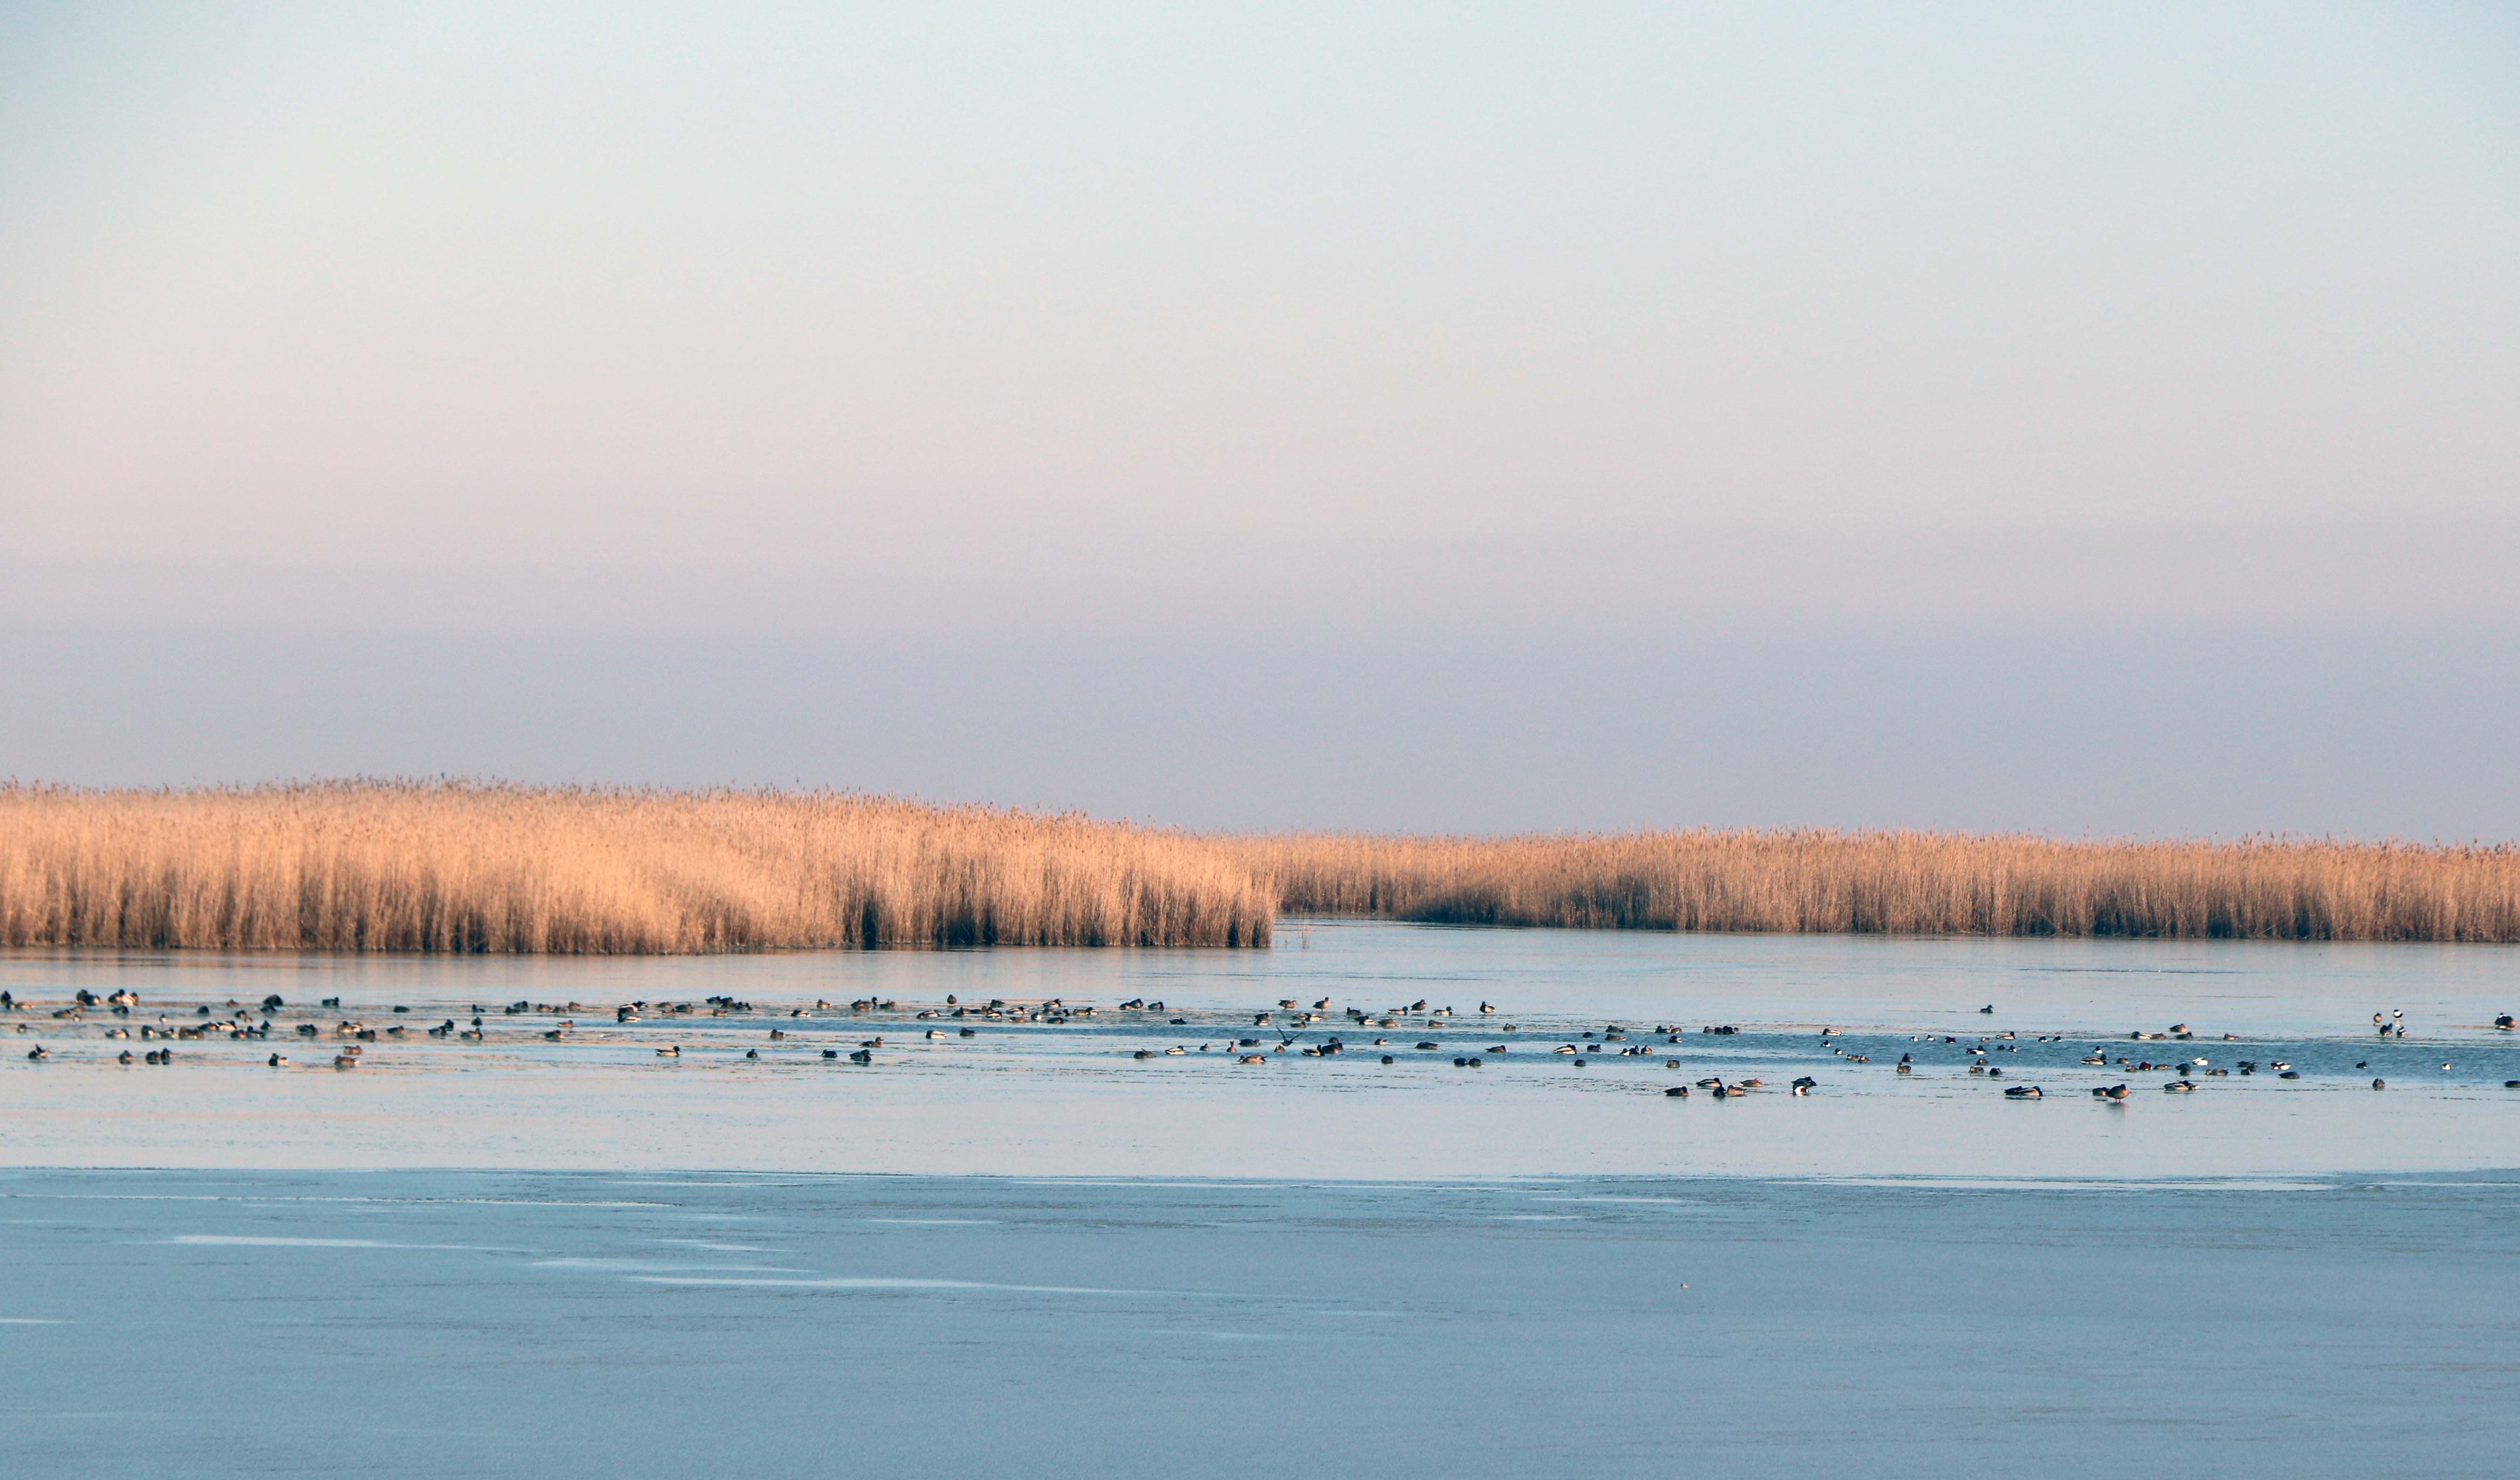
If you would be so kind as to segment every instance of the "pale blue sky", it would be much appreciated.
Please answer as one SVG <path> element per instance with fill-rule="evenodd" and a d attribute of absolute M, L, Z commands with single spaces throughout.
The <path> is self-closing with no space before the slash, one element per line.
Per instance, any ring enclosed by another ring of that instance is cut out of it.
<path fill-rule="evenodd" d="M 1470 654 L 1484 641 L 1685 652 L 1688 632 L 1929 623 L 1960 645 L 2016 631 L 2294 631 L 2303 645 L 2510 628 L 2520 561 L 2520 22 L 2507 6 L 648 7 L 0 6 L 0 602 L 23 703 L 0 728 L 0 775 L 72 772 L 131 716 L 57 658 L 175 631 L 361 646 L 439 633 L 529 643 L 639 637 L 784 651 L 1167 641 L 1192 667 L 1273 642 L 1324 663 L 1401 643 Z M 718 774 L 555 727 L 538 758 L 457 735 L 413 757 L 408 725 L 321 750 L 217 741 L 217 777 L 360 765 L 687 780 Z M 928 776 L 839 754 L 806 780 L 966 792 L 1035 776 L 991 760 L 1030 713 L 1012 701 Z M 2385 785 L 2322 811 L 2307 782 L 2249 825 L 2461 830 L 2455 795 L 2394 823 Z M 1964 786 L 1862 818 L 1781 776 L 1754 793 L 1778 821 L 1986 820 Z M 1497 753 L 1492 793 L 1416 807 L 1403 822 L 1533 825 L 1552 806 Z M 2229 826 L 2122 792 L 2038 826 Z M 1119 762 L 1082 753 L 1051 796 L 1144 811 Z M 197 779 L 205 767 L 175 734 L 92 779 Z M 1685 794 L 1622 812 L 1610 771 L 1578 821 L 1688 821 Z M 1212 795 L 1152 798 L 1186 820 L 1261 815 L 1227 773 Z M 1334 823 L 1369 807 L 1330 785 L 1278 819 Z M 1571 704 L 1612 734 L 1624 700 L 1607 675 Z M 1738 703 L 1789 710 L 1809 695 L 1743 671 Z M 1326 750 L 1326 732 L 1279 714 L 1287 755 Z M 1701 755 L 1756 774 L 1773 745 Z M 1474 738 L 1491 716 L 1466 702 L 1445 725 Z"/>

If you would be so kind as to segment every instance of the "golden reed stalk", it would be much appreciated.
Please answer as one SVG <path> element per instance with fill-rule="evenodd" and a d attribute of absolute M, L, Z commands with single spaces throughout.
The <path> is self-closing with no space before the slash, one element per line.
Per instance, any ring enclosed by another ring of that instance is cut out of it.
<path fill-rule="evenodd" d="M 1054 816 L 837 794 L 356 782 L 179 792 L 0 785 L 0 945 L 474 952 L 673 953 L 785 948 L 987 945 L 1257 946 L 1279 913 L 1373 916 L 1431 922 L 1652 929 L 2520 942 L 2520 849 L 2283 840 L 2063 843 L 2035 837 L 1902 832 L 1699 830 L 1495 838 L 1298 834 L 1211 836 Z"/>
<path fill-rule="evenodd" d="M 0 945 L 466 952 L 676 953 L 779 948 L 924 945 L 1256 945 L 1268 940 L 1276 900 L 1248 872 L 1207 844 L 1174 833 L 1083 820 L 824 793 L 554 788 L 467 784 L 340 783 L 182 792 L 0 786 Z"/>

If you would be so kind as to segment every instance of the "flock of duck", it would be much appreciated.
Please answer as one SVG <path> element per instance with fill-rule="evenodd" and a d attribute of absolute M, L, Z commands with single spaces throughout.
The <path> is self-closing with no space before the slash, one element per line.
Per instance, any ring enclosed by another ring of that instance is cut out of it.
<path fill-rule="evenodd" d="M 766 1034 L 775 1054 L 790 1041 L 789 1024 L 908 1018 L 924 1043 L 955 1042 L 979 1037 L 981 1026 L 1041 1027 L 1108 1023 L 1142 1038 L 1148 1026 L 1191 1027 L 1189 1014 L 1173 1015 L 1162 1001 L 1134 998 L 1107 1009 L 1064 1001 L 963 1003 L 950 994 L 942 1004 L 902 1012 L 899 1003 L 874 998 L 768 1010 L 725 995 L 697 1002 L 630 1002 L 607 1009 L 519 1000 L 491 1010 L 475 1005 L 462 1023 L 452 1015 L 420 1031 L 424 1039 L 486 1043 L 491 1015 L 531 1018 L 531 1039 L 560 1044 L 578 1038 L 578 1014 L 611 1012 L 611 1027 L 727 1018 L 774 1019 Z M 1349 1054 L 1348 1035 L 1370 1034 L 1382 1066 L 1424 1055 L 1469 1070 L 1513 1057 L 1524 1030 L 1484 1001 L 1471 1017 L 1422 1000 L 1374 1011 L 1353 1007 L 1336 1009 L 1327 996 L 1306 1005 L 1294 998 L 1249 1013 L 1247 1026 L 1236 1014 L 1202 1014 L 1221 1039 L 1116 1050 L 1137 1061 L 1209 1055 L 1256 1066 L 1283 1057 L 1333 1058 Z M 409 1040 L 416 1024 L 405 1020 L 377 1027 L 349 1017 L 278 1026 L 288 1005 L 275 993 L 251 1008 L 231 1000 L 223 1014 L 204 1003 L 186 1020 L 138 1021 L 139 996 L 126 988 L 103 998 L 83 989 L 61 1008 L 48 1009 L 0 990 L 0 1016 L 17 1016 L 16 1032 L 30 1033 L 29 1015 L 43 1010 L 63 1030 L 76 1029 L 101 1014 L 105 1040 L 164 1040 L 168 1046 L 117 1054 L 118 1065 L 171 1066 L 180 1041 L 259 1042 L 279 1033 L 344 1072 L 361 1066 L 368 1045 Z M 2238 1059 L 2225 1065 L 2183 1050 L 2161 1060 L 2094 1046 L 2078 1059 L 2081 1066 L 2168 1075 L 2163 1092 L 2192 1095 L 2202 1079 L 2271 1077 L 2297 1082 L 2304 1074 L 2285 1059 Z M 1558 1040 L 1540 1053 L 1582 1069 L 1598 1058 L 1656 1059 L 1671 1071 L 1685 1068 L 1676 1053 L 1690 1030 L 1668 1022 L 1646 1031 L 1611 1021 L 1597 1028 L 1546 1035 Z M 1906 1035 L 1912 1044 L 1957 1050 L 1966 1076 L 2003 1081 L 2007 1072 L 1992 1055 L 2021 1051 L 2018 1033 Z M 1764 1077 L 1714 1074 L 1661 1090 L 1677 1099 L 1701 1092 L 1721 1100 L 1765 1090 Z M 823 1060 L 871 1066 L 890 1044 L 879 1031 L 848 1045 L 797 1045 Z M 1868 1065 L 1872 1056 L 1840 1044 L 1842 1029 L 1822 1027 L 1818 1042 L 1844 1065 Z M 2394 1044 L 2408 1036 L 2404 1010 L 2372 1013 L 2376 1036 Z M 2193 1043 L 2198 1035 L 2182 1022 L 2162 1031 L 2131 1030 L 2128 1041 Z M 1452 1048 L 1432 1035 L 1475 1023 L 1485 1048 Z M 2123 1081 L 2090 1088 L 2092 1099 L 2122 1104 L 2134 1097 L 2131 1083 Z M 2011 1083 L 2002 1091 L 2007 1100 L 2041 1100 L 2047 1092 L 2037 1083 Z M 1704 1024 L 1694 1031 L 1705 1039 L 1733 1039 L 1743 1034 L 1735 1024 Z M 1794 1096 L 1809 1096 L 1821 1085 L 1807 1073 L 1786 1086 Z M 1915 1072 L 1917 1050 L 1909 1050 L 1891 1068 L 1900 1077 Z M 657 1059 L 682 1058 L 680 1042 L 652 1048 Z M 37 1063 L 52 1058 L 50 1048 L 37 1043 L 23 1056 Z M 2515 1032 L 2514 1015 L 2503 1012 L 2492 1024 L 2501 1034 Z M 264 1060 L 272 1068 L 292 1067 L 291 1057 L 274 1050 Z M 2032 1044 L 2064 1044 L 2067 1035 L 2034 1035 Z M 341 999 L 325 998 L 319 1011 L 338 1012 Z M 749 1047 L 742 1060 L 762 1062 L 761 1048 Z M 388 1016 L 409 1019 L 413 1009 L 396 1005 Z M 2373 1077 L 2370 1089 L 2387 1089 L 2386 1078 Z"/>

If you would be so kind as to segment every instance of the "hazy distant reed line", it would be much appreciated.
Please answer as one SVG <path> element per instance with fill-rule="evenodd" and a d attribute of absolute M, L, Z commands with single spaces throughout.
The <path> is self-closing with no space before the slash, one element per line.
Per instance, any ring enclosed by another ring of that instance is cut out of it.
<path fill-rule="evenodd" d="M 2281 840 L 2067 843 L 2033 837 L 1894 832 L 1703 830 L 1489 838 L 1336 834 L 1199 835 L 1084 819 L 836 794 L 352 782 L 181 792 L 0 785 L 0 945 L 438 952 L 674 953 L 793 948 L 984 945 L 1261 946 L 1280 913 L 1382 917 L 1431 922 L 1650 929 L 2410 941 L 2520 941 L 2520 849 Z"/>
<path fill-rule="evenodd" d="M 2476 942 L 2520 942 L 2520 848 L 2277 839 L 2065 842 L 2031 836 L 1875 831 L 1697 830 L 1618 834 L 1466 838 L 1303 834 L 1241 840 L 1228 846 L 1273 881 L 1282 913 L 1384 917 L 1432 922 L 1682 930 Z"/>

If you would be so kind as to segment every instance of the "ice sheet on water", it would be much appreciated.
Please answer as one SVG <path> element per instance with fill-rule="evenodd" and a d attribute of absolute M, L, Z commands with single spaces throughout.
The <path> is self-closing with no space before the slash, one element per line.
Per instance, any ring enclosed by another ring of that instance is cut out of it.
<path fill-rule="evenodd" d="M 811 1271 L 777 1266 L 699 1264 L 608 1256 L 572 1256 L 532 1261 L 533 1268 L 586 1270 L 629 1274 L 665 1274 L 696 1271 L 729 1274 L 807 1274 Z"/>
<path fill-rule="evenodd" d="M 636 1283 L 713 1287 L 897 1291 L 989 1292 L 1035 1294 L 1108 1296 L 1192 1295 L 1202 1292 L 1013 1283 L 958 1279 L 857 1277 L 830 1277 L 786 1279 L 703 1277 L 636 1276 Z"/>
<path fill-rule="evenodd" d="M 2322 1476 L 2499 1474 L 2520 1429 L 2507 1385 L 2520 1321 L 2520 1181 L 2510 1176 L 2291 1179 L 2322 1189 L 2275 1202 L 2223 1180 L 2092 1197 L 2083 1183 L 1704 1178 L 1555 1179 L 1550 1194 L 1590 1199 L 1585 1217 L 1532 1223 L 1532 1188 L 1490 1181 L 1365 1186 L 876 1177 L 683 1188 L 677 1206 L 546 1209 L 520 1196 L 601 1187 L 601 1173 L 365 1173 L 361 1188 L 412 1198 L 416 1237 L 455 1248 L 451 1277 L 392 1278 L 348 1204 L 311 1196 L 215 1201 L 64 1199 L 65 1225 L 7 1229 L 11 1306 L 11 1330 L 13 1422 L 0 1432 L 0 1473 L 82 1479 L 146 1471 L 162 1447 L 202 1473 L 339 1473 L 348 1443 L 363 1475 L 718 1477 L 731 1461 L 767 1473 L 1202 1475 L 1628 1476 L 1844 1468 L 1955 1477 L 2092 1472 L 2169 1433 L 2184 1469 Z M 741 1210 L 776 1225 L 792 1279 L 630 1270 L 690 1217 Z M 152 1173 L 165 1190 L 347 1191 L 339 1173 Z M 184 1237 L 295 1240 L 292 1259 L 236 1259 L 236 1245 Z M 77 1193 L 98 1174 L 41 1172 L 20 1184 L 30 1192 Z M 542 1241 L 559 1266 L 489 1252 Z M 239 1393 L 286 1395 L 286 1419 Z"/>
<path fill-rule="evenodd" d="M 267 1235 L 187 1233 L 174 1235 L 158 1241 L 170 1245 L 270 1247 L 347 1249 L 429 1250 L 478 1252 L 510 1252 L 489 1245 L 402 1242 L 365 1238 L 308 1237 Z"/>

